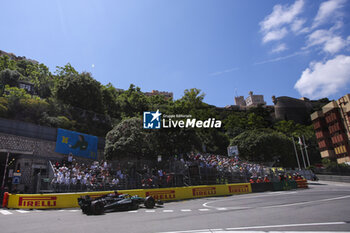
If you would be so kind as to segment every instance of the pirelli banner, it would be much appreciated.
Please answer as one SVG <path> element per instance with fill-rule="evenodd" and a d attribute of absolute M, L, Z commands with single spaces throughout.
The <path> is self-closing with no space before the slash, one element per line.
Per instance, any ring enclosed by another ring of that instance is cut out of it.
<path fill-rule="evenodd" d="M 238 184 L 210 185 L 202 186 L 195 186 L 172 188 L 150 189 L 144 189 L 122 190 L 118 191 L 118 193 L 123 194 L 137 195 L 141 197 L 152 196 L 156 199 L 166 201 L 187 199 L 204 197 L 217 196 L 231 195 L 251 193 L 252 191 L 250 183 L 240 183 Z M 37 209 L 60 208 L 67 208 L 78 207 L 78 203 L 77 199 L 81 196 L 88 195 L 94 198 L 108 194 L 114 191 L 107 191 L 103 192 L 70 193 L 50 194 L 9 194 L 7 208 L 30 209 Z"/>

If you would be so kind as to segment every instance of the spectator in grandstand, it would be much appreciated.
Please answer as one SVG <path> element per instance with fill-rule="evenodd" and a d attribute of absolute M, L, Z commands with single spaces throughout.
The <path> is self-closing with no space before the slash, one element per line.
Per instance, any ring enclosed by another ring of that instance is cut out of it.
<path fill-rule="evenodd" d="M 270 181 L 268 177 L 268 175 L 265 175 L 263 182 L 265 183 L 269 183 Z"/>

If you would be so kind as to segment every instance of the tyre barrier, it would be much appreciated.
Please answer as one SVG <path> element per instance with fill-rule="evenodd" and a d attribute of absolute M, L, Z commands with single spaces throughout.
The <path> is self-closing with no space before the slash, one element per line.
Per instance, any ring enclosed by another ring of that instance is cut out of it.
<path fill-rule="evenodd" d="M 253 183 L 251 184 L 252 190 L 252 192 L 261 192 L 270 191 L 274 191 L 274 187 L 272 182 L 269 182 L 265 183 Z"/>
<path fill-rule="evenodd" d="M 290 181 L 275 182 L 259 183 L 253 183 L 251 184 L 252 190 L 252 192 L 257 192 L 274 191 L 285 191 L 295 189 L 297 189 L 297 185 L 296 181 L 292 180 Z"/>
<path fill-rule="evenodd" d="M 297 186 L 299 188 L 308 188 L 308 184 L 306 179 L 302 179 L 300 180 L 296 180 Z"/>
<path fill-rule="evenodd" d="M 243 194 L 252 193 L 251 183 L 239 183 L 237 184 L 210 185 L 194 186 L 171 188 L 149 189 L 119 190 L 118 193 L 121 194 L 137 195 L 144 198 L 151 195 L 155 199 L 165 201 L 180 200 L 215 196 L 219 196 Z M 94 198 L 102 196 L 107 194 L 114 193 L 114 191 L 105 191 L 103 192 L 94 192 L 72 193 L 46 194 L 8 194 L 8 199 L 7 208 L 28 209 L 47 209 L 70 208 L 79 207 L 77 199 L 82 196 L 88 195 Z"/>
<path fill-rule="evenodd" d="M 8 192 L 5 192 L 3 197 L 2 206 L 3 207 L 7 207 L 8 200 L 9 194 Z"/>

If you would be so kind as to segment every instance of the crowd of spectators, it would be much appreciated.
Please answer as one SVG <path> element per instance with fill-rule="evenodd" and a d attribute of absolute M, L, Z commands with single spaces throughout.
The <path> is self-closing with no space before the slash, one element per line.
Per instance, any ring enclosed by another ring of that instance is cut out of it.
<path fill-rule="evenodd" d="M 113 167 L 112 164 L 106 161 L 94 161 L 90 163 L 78 163 L 71 154 L 66 161 L 53 163 L 53 178 L 51 183 L 53 188 L 56 192 L 83 191 L 91 191 L 140 188 L 156 188 L 182 186 L 187 185 L 235 182 L 233 179 L 226 179 L 235 175 L 241 179 L 236 182 L 246 182 L 256 183 L 282 180 L 281 175 L 270 169 L 260 164 L 240 160 L 238 156 L 229 157 L 220 155 L 192 153 L 176 156 L 162 164 L 160 163 L 155 165 L 145 164 L 130 167 L 118 165 Z M 190 167 L 197 167 L 199 183 L 191 182 L 191 174 Z M 209 183 L 208 170 L 214 176 Z"/>
<path fill-rule="evenodd" d="M 120 172 L 114 175 L 111 172 L 111 168 L 110 164 L 106 161 L 95 161 L 90 164 L 78 163 L 74 159 L 70 162 L 68 158 L 68 161 L 61 163 L 57 162 L 53 164 L 54 176 L 51 183 L 55 191 L 59 192 L 76 191 L 81 191 L 102 190 L 106 189 L 106 185 L 112 188 L 117 188 L 120 182 L 124 178 L 124 174 Z"/>
<path fill-rule="evenodd" d="M 90 191 L 113 190 L 117 189 L 140 188 L 156 188 L 176 186 L 175 182 L 176 178 L 175 174 L 159 168 L 152 168 L 146 164 L 143 164 L 141 169 L 137 169 L 133 167 L 126 168 L 119 165 L 117 168 L 113 168 L 111 163 L 104 161 L 94 161 L 90 163 L 79 163 L 70 155 L 67 160 L 52 164 L 53 172 L 53 177 L 51 183 L 53 189 L 57 192 Z"/>
<path fill-rule="evenodd" d="M 237 173 L 245 177 L 249 177 L 251 176 L 256 177 L 264 175 L 268 171 L 265 171 L 269 168 L 257 163 L 252 163 L 245 161 L 240 160 L 238 156 L 230 157 L 219 155 L 207 154 L 191 153 L 187 155 L 189 160 L 185 163 L 190 164 L 197 163 L 200 168 L 213 168 L 220 172 Z"/>

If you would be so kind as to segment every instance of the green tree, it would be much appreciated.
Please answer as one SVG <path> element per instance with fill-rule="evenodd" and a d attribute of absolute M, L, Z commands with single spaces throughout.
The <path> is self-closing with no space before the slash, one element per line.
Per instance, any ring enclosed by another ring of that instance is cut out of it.
<path fill-rule="evenodd" d="M 75 107 L 78 107 L 82 109 L 93 111 L 99 113 L 104 113 L 104 108 L 101 89 L 101 84 L 97 81 L 91 77 L 90 73 L 84 73 L 74 76 L 67 76 L 59 80 L 59 81 L 56 87 L 56 98 L 66 104 L 69 104 Z"/>
<path fill-rule="evenodd" d="M 10 58 L 6 55 L 4 56 L 0 56 L 0 71 L 7 69 L 14 70 L 16 69 L 16 62 L 14 60 L 10 60 Z"/>
<path fill-rule="evenodd" d="M 107 114 L 114 118 L 120 118 L 120 110 L 117 102 L 117 98 L 121 93 L 110 83 L 109 82 L 106 86 L 102 86 L 102 90 L 101 88 L 102 94 L 103 104 Z"/>
<path fill-rule="evenodd" d="M 67 63 L 64 67 L 56 66 L 56 71 L 54 72 L 58 75 L 57 76 L 61 77 L 76 76 L 79 74 L 75 69 L 70 63 Z"/>
<path fill-rule="evenodd" d="M 151 136 L 150 132 L 142 128 L 142 120 L 138 118 L 132 118 L 128 119 L 125 119 L 122 121 L 110 131 L 108 133 L 106 136 L 105 152 L 106 158 L 111 159 L 120 159 L 124 158 L 133 159 L 138 159 L 148 157 L 150 154 Z"/>
<path fill-rule="evenodd" d="M 231 142 L 231 145 L 237 145 L 239 149 L 240 157 L 247 160 L 251 161 L 260 162 L 275 162 L 275 165 L 281 165 L 287 167 L 295 166 L 294 156 L 293 145 L 290 138 L 281 133 L 276 132 L 270 129 L 257 129 L 253 130 L 248 130 L 235 137 Z"/>
<path fill-rule="evenodd" d="M 245 112 L 234 112 L 229 115 L 223 120 L 224 129 L 226 130 L 226 134 L 231 138 L 233 138 L 243 132 L 248 128 L 247 115 Z"/>
<path fill-rule="evenodd" d="M 3 69 L 5 70 L 0 71 L 0 87 L 2 91 L 4 90 L 5 86 L 6 85 L 10 85 L 8 86 L 14 87 L 18 86 L 18 81 L 21 75 L 20 74 L 20 73 L 14 70 L 7 69 Z"/>
<path fill-rule="evenodd" d="M 143 112 L 149 109 L 148 102 L 146 97 L 141 91 L 139 87 L 135 87 L 132 83 L 127 91 L 125 91 L 120 94 L 117 98 L 117 103 L 120 109 L 121 114 L 122 112 L 122 117 L 131 117 L 140 116 L 144 113 Z"/>
<path fill-rule="evenodd" d="M 48 68 L 43 64 L 27 64 L 25 68 L 26 79 L 25 77 L 24 80 L 28 81 L 34 84 L 34 89 L 36 94 L 42 98 L 47 98 L 51 96 L 53 87 L 54 87 L 54 80 Z"/>
<path fill-rule="evenodd" d="M 7 117 L 8 109 L 8 100 L 4 97 L 0 97 L 0 117 Z"/>

